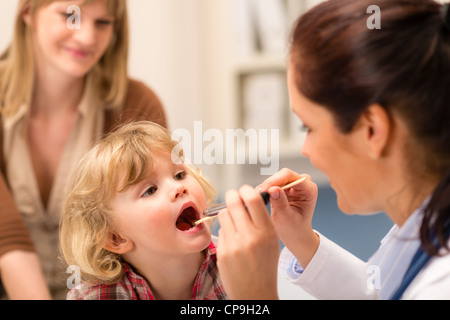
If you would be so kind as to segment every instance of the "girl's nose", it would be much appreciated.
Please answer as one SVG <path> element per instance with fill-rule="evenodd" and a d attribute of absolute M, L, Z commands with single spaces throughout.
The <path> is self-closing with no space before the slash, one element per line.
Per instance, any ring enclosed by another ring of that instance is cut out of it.
<path fill-rule="evenodd" d="M 177 183 L 173 191 L 172 200 L 174 201 L 183 196 L 188 194 L 188 191 L 186 187 L 181 183 Z"/>

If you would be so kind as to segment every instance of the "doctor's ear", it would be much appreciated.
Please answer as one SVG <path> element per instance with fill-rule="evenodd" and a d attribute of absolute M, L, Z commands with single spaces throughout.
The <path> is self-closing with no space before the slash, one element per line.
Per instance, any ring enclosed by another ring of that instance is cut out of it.
<path fill-rule="evenodd" d="M 392 132 L 392 123 L 390 115 L 385 108 L 378 104 L 373 104 L 364 111 L 359 120 L 361 125 L 363 125 L 365 137 L 364 137 L 366 146 L 369 153 L 372 158 L 379 158 L 384 155 L 387 150 L 390 136 Z"/>
<path fill-rule="evenodd" d="M 134 249 L 134 243 L 130 240 L 125 237 L 123 237 L 119 234 L 115 232 L 111 231 L 108 234 L 107 240 L 103 248 L 111 252 L 119 254 L 124 254 Z"/>

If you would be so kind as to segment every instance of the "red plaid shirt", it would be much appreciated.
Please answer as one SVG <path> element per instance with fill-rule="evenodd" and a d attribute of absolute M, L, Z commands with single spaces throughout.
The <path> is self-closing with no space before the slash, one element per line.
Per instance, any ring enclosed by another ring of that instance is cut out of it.
<path fill-rule="evenodd" d="M 67 300 L 156 300 L 147 281 L 140 275 L 135 272 L 126 262 L 123 263 L 124 271 L 121 280 L 114 284 L 98 284 L 90 285 L 86 283 L 81 284 L 68 292 Z M 205 259 L 197 275 L 192 291 L 191 300 L 223 300 L 227 298 L 220 280 L 216 263 L 216 249 L 212 241 L 209 246 L 205 251 Z"/>

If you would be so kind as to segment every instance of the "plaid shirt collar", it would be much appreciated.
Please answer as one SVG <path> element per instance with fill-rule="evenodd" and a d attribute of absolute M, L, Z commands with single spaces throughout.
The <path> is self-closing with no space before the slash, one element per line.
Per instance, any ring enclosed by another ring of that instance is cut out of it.
<path fill-rule="evenodd" d="M 68 295 L 67 299 L 88 300 L 156 300 L 154 295 L 147 281 L 140 275 L 136 273 L 130 265 L 123 262 L 124 272 L 120 281 L 114 284 L 100 284 L 92 286 L 86 288 L 84 284 L 71 290 Z M 193 286 L 191 300 L 223 300 L 227 298 L 218 274 L 216 262 L 216 249 L 212 241 L 205 251 L 205 259 L 200 268 Z"/>

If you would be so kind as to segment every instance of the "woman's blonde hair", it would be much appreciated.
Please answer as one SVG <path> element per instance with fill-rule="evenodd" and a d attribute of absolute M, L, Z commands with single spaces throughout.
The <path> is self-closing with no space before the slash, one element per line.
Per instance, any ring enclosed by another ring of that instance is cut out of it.
<path fill-rule="evenodd" d="M 76 265 L 80 267 L 84 280 L 105 283 L 116 283 L 122 275 L 122 268 L 120 255 L 111 252 L 103 248 L 106 243 L 110 228 L 113 224 L 113 216 L 110 204 L 116 192 L 123 192 L 129 187 L 138 183 L 154 168 L 154 153 L 169 153 L 174 161 L 183 161 L 182 151 L 177 142 L 171 140 L 168 130 L 155 123 L 146 121 L 142 121 L 125 125 L 98 142 L 81 160 L 69 185 L 63 205 L 60 233 L 60 242 L 62 253 L 68 265 Z M 209 203 L 213 203 L 216 193 L 215 189 L 205 179 L 197 168 L 184 164 L 187 170 L 200 184 Z"/>
<path fill-rule="evenodd" d="M 32 42 L 32 35 L 29 27 L 22 18 L 23 12 L 28 9 L 31 15 L 35 15 L 38 9 L 53 2 L 63 0 L 20 0 L 16 14 L 13 38 L 11 44 L 0 57 L 0 109 L 3 116 L 13 116 L 19 110 L 22 105 L 30 106 L 34 87 L 35 72 L 34 53 Z M 87 75 L 89 81 L 95 88 L 96 96 L 91 98 L 92 105 L 103 105 L 108 108 L 118 108 L 124 103 L 127 91 L 128 75 L 127 65 L 128 61 L 129 32 L 127 6 L 126 0 L 106 0 L 104 2 L 109 13 L 115 17 L 113 35 L 109 46 L 101 59 Z M 84 0 L 84 5 L 99 0 Z"/>

